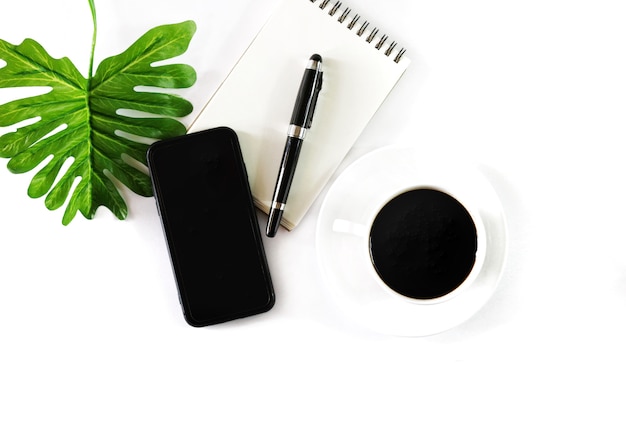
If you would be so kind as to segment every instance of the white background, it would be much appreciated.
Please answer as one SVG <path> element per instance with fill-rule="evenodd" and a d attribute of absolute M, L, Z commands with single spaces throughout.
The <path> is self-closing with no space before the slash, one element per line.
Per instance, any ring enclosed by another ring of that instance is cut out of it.
<path fill-rule="evenodd" d="M 365 153 L 388 144 L 403 144 L 477 162 L 500 196 L 509 226 L 509 256 L 503 277 L 493 299 L 468 322 L 437 336 L 418 338 L 383 337 L 355 325 L 336 309 L 316 263 L 315 226 L 324 191 L 297 230 L 264 240 L 277 296 L 276 306 L 267 314 L 209 328 L 194 329 L 184 323 L 154 202 L 125 191 L 131 214 L 122 222 L 102 208 L 91 222 L 78 215 L 68 227 L 61 226 L 62 210 L 51 212 L 25 194 L 32 174 L 14 175 L 0 167 L 0 437 L 95 437 L 404 436 L 625 436 L 626 376 L 626 174 L 624 170 L 626 139 L 626 7 L 621 0 L 438 1 L 354 0 L 348 5 L 405 45 L 412 64 L 342 164 L 340 170 Z M 276 0 L 232 0 L 122 1 L 97 1 L 99 28 L 96 61 L 120 52 L 152 26 L 194 19 L 199 28 L 183 61 L 197 68 L 198 83 L 180 93 L 195 105 L 191 121 L 264 21 Z M 0 38 L 17 45 L 25 36 L 35 38 L 55 57 L 69 56 L 86 75 L 91 39 L 91 20 L 86 0 L 4 2 L 0 16 Z"/>

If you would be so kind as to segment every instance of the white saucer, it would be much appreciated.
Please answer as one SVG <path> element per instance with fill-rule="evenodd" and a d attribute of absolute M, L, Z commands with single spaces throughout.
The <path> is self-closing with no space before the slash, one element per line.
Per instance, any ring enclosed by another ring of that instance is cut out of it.
<path fill-rule="evenodd" d="M 470 165 L 446 159 L 433 160 L 424 156 L 414 147 L 390 146 L 373 151 L 353 163 L 335 181 L 324 199 L 317 223 L 316 238 L 318 260 L 325 283 L 339 307 L 355 321 L 377 332 L 402 336 L 423 336 L 445 331 L 469 319 L 487 302 L 494 292 L 504 267 L 507 235 L 504 213 L 496 193 L 481 173 Z M 384 202 L 396 194 L 421 186 L 438 188 L 454 196 L 479 216 L 484 226 L 485 246 L 484 260 L 471 283 L 460 293 L 452 293 L 448 299 L 431 302 L 418 302 L 386 290 L 372 272 L 368 249 L 369 222 Z M 360 232 L 345 232 L 338 224 L 350 224 Z"/>

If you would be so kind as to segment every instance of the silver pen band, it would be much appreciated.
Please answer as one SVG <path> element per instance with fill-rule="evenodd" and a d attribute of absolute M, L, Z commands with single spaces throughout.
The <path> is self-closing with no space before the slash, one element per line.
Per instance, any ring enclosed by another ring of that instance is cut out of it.
<path fill-rule="evenodd" d="M 321 71 L 322 67 L 322 64 L 320 60 L 312 59 L 310 59 L 307 64 L 306 69 Z"/>
<path fill-rule="evenodd" d="M 288 134 L 286 134 L 290 137 L 293 137 L 298 138 L 302 140 L 305 138 L 307 129 L 303 127 L 295 125 L 291 124 L 293 125 L 289 125 Z"/>
<path fill-rule="evenodd" d="M 271 206 L 272 209 L 277 210 L 283 211 L 286 205 L 285 203 L 277 202 L 279 201 L 274 201 Z"/>

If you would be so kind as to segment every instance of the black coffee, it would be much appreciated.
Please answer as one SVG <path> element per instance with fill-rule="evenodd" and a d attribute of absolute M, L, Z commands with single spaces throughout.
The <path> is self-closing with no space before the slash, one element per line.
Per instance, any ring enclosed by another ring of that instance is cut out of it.
<path fill-rule="evenodd" d="M 434 189 L 416 189 L 401 194 L 387 203 L 376 216 L 370 231 L 370 253 L 373 265 L 381 279 L 393 290 L 408 297 L 420 299 L 431 299 L 443 296 L 454 290 L 467 278 L 475 263 L 477 246 L 477 229 L 467 210 L 452 196 Z"/>

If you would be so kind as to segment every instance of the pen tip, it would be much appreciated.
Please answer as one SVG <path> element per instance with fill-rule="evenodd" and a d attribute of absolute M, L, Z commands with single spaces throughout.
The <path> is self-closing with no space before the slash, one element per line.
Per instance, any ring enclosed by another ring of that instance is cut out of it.
<path fill-rule="evenodd" d="M 313 54 L 310 58 L 310 60 L 320 62 L 322 61 L 322 57 L 318 54 Z"/>

